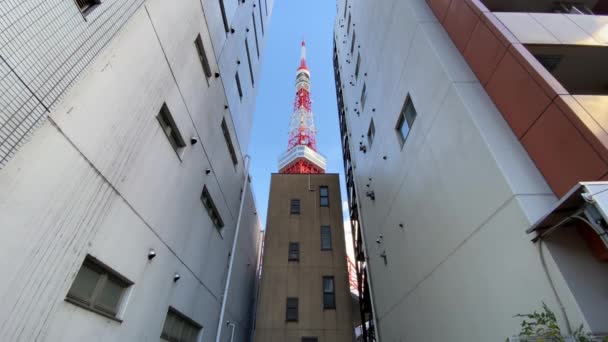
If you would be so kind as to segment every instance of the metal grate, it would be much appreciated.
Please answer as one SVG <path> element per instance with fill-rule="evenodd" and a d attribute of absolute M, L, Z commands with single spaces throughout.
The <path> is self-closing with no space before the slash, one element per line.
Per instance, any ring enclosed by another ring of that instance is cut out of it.
<path fill-rule="evenodd" d="M 4 167 L 8 161 L 28 138 L 34 130 L 44 122 L 50 110 L 85 69 L 124 24 L 142 4 L 144 0 L 105 0 L 103 11 L 96 12 L 97 18 L 88 22 L 83 19 L 82 7 L 87 6 L 89 12 L 96 1 L 86 0 L 75 0 L 77 6 L 71 1 L 28 0 L 30 1 L 6 1 L 2 3 L 2 20 L 0 24 L 0 169 Z"/>

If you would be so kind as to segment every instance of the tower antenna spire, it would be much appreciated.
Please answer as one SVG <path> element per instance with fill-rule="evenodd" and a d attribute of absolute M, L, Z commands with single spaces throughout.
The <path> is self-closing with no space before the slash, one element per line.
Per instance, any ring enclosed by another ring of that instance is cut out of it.
<path fill-rule="evenodd" d="M 300 64 L 296 72 L 296 94 L 294 104 L 294 109 L 290 118 L 290 123 L 288 145 L 287 151 L 279 158 L 279 169 L 281 173 L 324 173 L 326 164 L 325 158 L 317 152 L 316 137 L 316 132 L 311 105 L 310 90 L 310 72 L 306 64 L 306 43 L 302 39 L 301 48 Z"/>

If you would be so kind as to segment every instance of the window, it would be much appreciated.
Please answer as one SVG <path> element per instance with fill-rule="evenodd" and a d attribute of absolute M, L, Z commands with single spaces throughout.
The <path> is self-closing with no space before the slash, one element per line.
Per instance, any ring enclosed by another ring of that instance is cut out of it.
<path fill-rule="evenodd" d="M 540 55 L 535 55 L 536 59 L 548 70 L 546 71 L 552 72 L 557 68 L 561 61 L 563 57 L 563 55 L 550 55 L 542 54 L 544 55 L 538 54 Z"/>
<path fill-rule="evenodd" d="M 75 0 L 82 14 L 86 16 L 89 13 L 96 7 L 100 4 L 101 4 L 101 0 Z"/>
<path fill-rule="evenodd" d="M 329 205 L 329 191 L 327 186 L 321 186 L 319 190 L 320 200 L 320 206 L 323 207 L 328 207 Z"/>
<path fill-rule="evenodd" d="M 402 148 L 408 136 L 412 126 L 416 118 L 417 114 L 413 104 L 409 95 L 408 95 L 398 119 L 396 127 L 396 131 Z"/>
<path fill-rule="evenodd" d="M 349 13 L 347 25 L 347 34 L 351 33 L 350 32 L 351 18 L 351 14 Z"/>
<path fill-rule="evenodd" d="M 265 1 L 265 11 L 267 17 L 268 15 L 268 9 L 267 0 L 263 0 Z"/>
<path fill-rule="evenodd" d="M 293 199 L 291 200 L 291 204 L 290 213 L 293 214 L 300 214 L 300 200 L 298 199 Z"/>
<path fill-rule="evenodd" d="M 160 112 L 157 116 L 157 119 L 162 129 L 174 150 L 179 154 L 182 148 L 184 148 L 186 145 L 169 110 L 165 102 L 161 108 Z"/>
<path fill-rule="evenodd" d="M 253 87 L 255 82 L 254 81 L 254 76 L 252 66 L 249 49 L 248 41 L 246 38 L 245 41 L 246 53 L 247 57 L 250 75 L 252 86 Z"/>
<path fill-rule="evenodd" d="M 336 309 L 335 301 L 334 276 L 323 276 L 323 309 Z"/>
<path fill-rule="evenodd" d="M 133 283 L 120 275 L 91 256 L 87 256 L 77 274 L 67 295 L 66 300 L 74 304 L 108 317 L 116 317 L 118 313 L 122 300 L 127 290 Z"/>
<path fill-rule="evenodd" d="M 331 234 L 331 230 L 330 226 L 321 226 L 321 250 L 323 251 L 327 251 L 332 250 Z"/>
<path fill-rule="evenodd" d="M 211 220 L 218 230 L 224 227 L 224 224 L 222 219 L 216 206 L 215 205 L 213 200 L 206 186 L 204 186 L 201 196 L 201 200 L 206 209 Z"/>
<path fill-rule="evenodd" d="M 348 5 L 348 0 L 345 1 L 344 12 L 343 17 L 346 18 L 346 16 Z"/>
<path fill-rule="evenodd" d="M 236 153 L 233 145 L 231 139 L 229 131 L 224 117 L 221 124 L 221 127 L 225 140 L 227 146 L 234 166 L 238 165 L 238 161 Z"/>
<path fill-rule="evenodd" d="M 297 242 L 290 242 L 289 244 L 288 261 L 299 261 L 299 243 Z"/>
<path fill-rule="evenodd" d="M 361 105 L 362 111 L 364 110 L 366 99 L 366 85 L 364 82 L 362 89 L 360 101 L 361 101 Z"/>
<path fill-rule="evenodd" d="M 195 44 L 197 51 L 205 76 L 208 80 L 212 75 L 210 67 L 200 34 L 198 34 L 196 40 L 195 39 Z"/>
<path fill-rule="evenodd" d="M 255 41 L 256 45 L 256 52 L 259 59 L 260 54 L 259 49 L 258 37 L 257 32 L 257 27 L 255 18 L 255 14 L 256 13 L 252 12 L 252 20 L 253 24 Z"/>
<path fill-rule="evenodd" d="M 374 139 L 375 133 L 375 128 L 373 118 L 372 118 L 370 123 L 367 135 L 369 147 L 371 148 Z"/>
<path fill-rule="evenodd" d="M 301 342 L 318 342 L 318 338 L 316 337 L 302 337 Z"/>
<path fill-rule="evenodd" d="M 166 317 L 161 335 L 161 339 L 172 342 L 196 342 L 199 334 L 202 327 L 194 321 L 170 307 Z"/>
<path fill-rule="evenodd" d="M 287 298 L 286 309 L 286 321 L 297 322 L 298 320 L 298 298 L 290 297 L 291 298 Z"/>
<path fill-rule="evenodd" d="M 225 30 L 226 34 L 230 31 L 230 27 L 229 27 L 225 9 L 223 0 L 219 0 L 219 2 L 223 23 Z"/>
<path fill-rule="evenodd" d="M 357 31 L 353 30 L 353 35 L 351 44 L 350 53 L 351 51 L 351 56 L 353 55 L 354 51 L 355 42 L 356 38 L 356 32 Z"/>
<path fill-rule="evenodd" d="M 235 77 L 236 84 L 240 100 L 242 100 L 243 94 L 242 90 L 239 76 L 238 72 L 236 72 Z"/>
<path fill-rule="evenodd" d="M 264 29 L 263 20 L 261 4 L 261 0 L 258 0 L 259 4 L 259 6 L 260 22 L 262 33 L 263 36 L 264 34 Z"/>
<path fill-rule="evenodd" d="M 358 79 L 359 72 L 360 68 L 360 61 L 361 63 L 360 53 L 358 53 L 356 64 L 355 71 L 355 78 Z"/>

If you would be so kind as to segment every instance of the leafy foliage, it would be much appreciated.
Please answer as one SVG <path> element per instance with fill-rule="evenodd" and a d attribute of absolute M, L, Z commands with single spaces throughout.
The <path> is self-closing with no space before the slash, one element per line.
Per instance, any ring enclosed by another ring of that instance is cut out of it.
<path fill-rule="evenodd" d="M 600 339 L 593 337 L 584 331 L 582 323 L 574 332 L 570 339 L 566 339 L 562 334 L 555 315 L 543 301 L 542 306 L 542 310 L 527 314 L 518 314 L 513 317 L 523 318 L 521 325 L 521 330 L 518 337 L 523 341 L 548 342 L 563 342 L 567 341 L 586 342 L 608 342 L 608 336 Z"/>

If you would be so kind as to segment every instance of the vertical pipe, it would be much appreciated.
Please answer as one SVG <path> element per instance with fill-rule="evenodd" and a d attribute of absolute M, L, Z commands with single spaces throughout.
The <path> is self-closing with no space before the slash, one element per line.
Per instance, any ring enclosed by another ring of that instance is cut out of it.
<path fill-rule="evenodd" d="M 223 294 L 221 307 L 215 341 L 220 342 L 224 318 L 227 303 L 228 293 L 231 281 L 231 277 L 236 250 L 239 233 L 244 205 L 245 198 L 247 190 L 247 186 L 249 177 L 248 171 L 250 162 L 250 156 L 245 154 L 245 174 L 242 195 L 241 193 L 240 206 L 236 226 L 230 257 L 229 266 L 227 275 L 226 279 L 226 283 Z"/>

